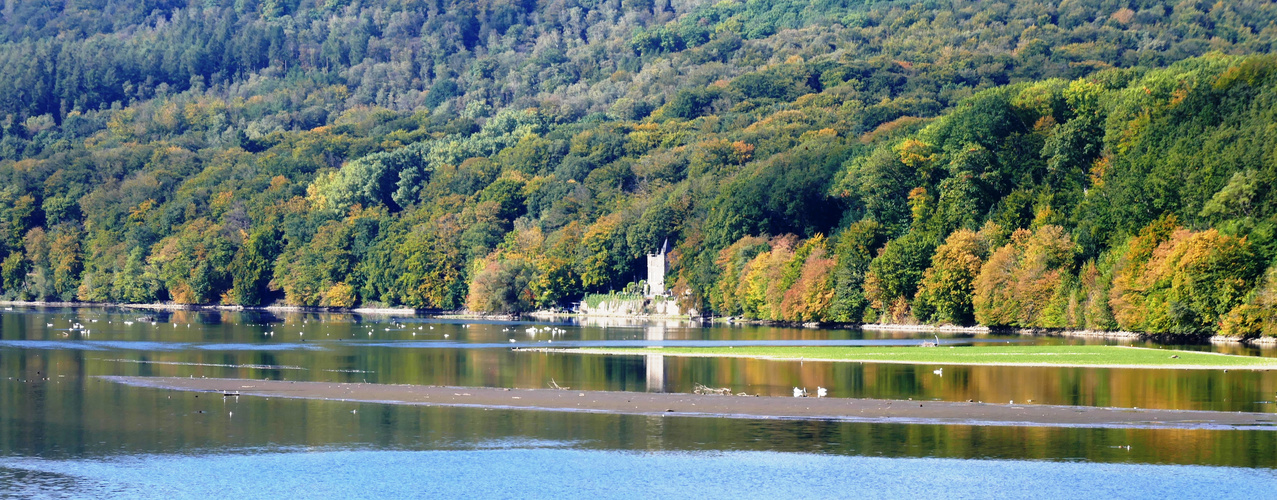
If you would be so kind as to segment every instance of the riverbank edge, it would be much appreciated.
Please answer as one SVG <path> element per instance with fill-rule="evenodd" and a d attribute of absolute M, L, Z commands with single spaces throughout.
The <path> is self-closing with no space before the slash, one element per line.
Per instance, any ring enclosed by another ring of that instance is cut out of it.
<path fill-rule="evenodd" d="M 543 310 L 522 314 L 482 313 L 464 310 L 360 307 L 356 308 L 282 305 L 251 306 L 200 304 L 147 303 L 143 304 L 98 302 L 12 301 L 0 301 L 0 306 L 89 308 L 112 307 L 141 310 L 232 311 L 262 311 L 266 312 L 370 314 L 392 316 L 409 316 L 426 315 L 443 318 L 513 321 L 526 317 L 544 320 L 587 318 L 675 321 L 813 329 L 856 329 L 885 332 L 940 333 L 951 335 L 1002 335 L 1086 338 L 1114 340 L 1147 341 L 1168 344 L 1205 343 L 1250 346 L 1264 348 L 1277 348 L 1277 337 L 1240 338 L 1217 335 L 1152 334 L 1127 331 L 1080 330 L 1058 328 L 1032 328 L 941 325 L 778 321 L 770 320 L 751 320 L 729 317 L 712 317 L 641 315 L 605 315 Z"/>
<path fill-rule="evenodd" d="M 584 313 L 567 312 L 538 310 L 527 313 L 526 316 L 541 319 L 549 320 L 571 318 L 590 318 L 613 319 L 652 320 L 658 320 L 662 321 L 673 320 L 696 322 L 702 321 L 701 317 L 696 317 L 688 315 L 639 315 Z"/>
<path fill-rule="evenodd" d="M 356 308 L 334 307 L 274 305 L 268 306 L 248 306 L 205 304 L 142 303 L 77 302 L 29 301 L 0 301 L 0 306 L 40 307 L 93 308 L 113 307 L 127 309 L 165 311 L 254 311 L 273 312 L 373 314 L 395 316 L 407 316 L 426 315 L 443 318 L 483 319 L 490 320 L 517 320 L 520 315 L 479 313 L 465 310 L 450 310 L 432 309 L 360 307 Z"/>
<path fill-rule="evenodd" d="M 687 315 L 622 315 L 588 314 L 543 310 L 534 311 L 522 314 L 484 313 L 466 310 L 359 307 L 354 308 L 338 307 L 273 305 L 267 306 L 250 306 L 207 304 L 142 303 L 87 302 L 77 301 L 10 301 L 0 300 L 0 306 L 37 307 L 94 308 L 112 307 L 128 309 L 165 311 L 243 311 L 371 314 L 403 316 L 426 315 L 443 318 L 502 320 L 516 320 L 526 317 L 548 320 L 571 318 L 603 318 L 645 320 L 674 320 L 697 322 L 700 318 Z"/>
<path fill-rule="evenodd" d="M 818 322 L 803 322 L 764 320 L 752 320 L 728 317 L 705 320 L 716 323 L 819 329 L 849 329 L 856 328 L 867 331 L 923 333 L 942 333 L 956 336 L 993 335 L 1055 337 L 1069 337 L 1114 340 L 1147 341 L 1165 344 L 1203 343 L 1242 345 L 1267 348 L 1277 347 L 1277 337 L 1266 337 L 1244 338 L 1204 334 L 1145 333 L 1119 330 L 1110 331 L 1100 330 L 1081 330 L 1062 328 L 1035 328 L 944 325 Z"/>
<path fill-rule="evenodd" d="M 1277 370 L 1277 364 L 1269 366 L 1201 365 L 1166 365 L 1046 363 L 990 362 L 932 361 L 916 361 L 873 359 L 846 359 L 811 357 L 799 357 L 743 354 L 670 352 L 660 348 L 627 349 L 608 348 L 514 348 L 518 352 L 531 352 L 617 356 L 636 356 L 657 355 L 667 357 L 752 359 L 771 361 L 794 362 L 862 363 L 941 366 L 984 366 L 1017 367 L 1074 368 L 1185 370 L 1231 370 L 1272 371 Z M 1231 355 L 1216 353 L 1200 353 L 1227 356 Z"/>

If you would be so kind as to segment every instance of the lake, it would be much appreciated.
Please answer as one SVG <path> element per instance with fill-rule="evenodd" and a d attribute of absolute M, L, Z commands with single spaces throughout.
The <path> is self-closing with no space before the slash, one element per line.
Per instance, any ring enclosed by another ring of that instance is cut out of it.
<path fill-rule="evenodd" d="M 1241 431 L 952 426 L 596 414 L 414 406 L 215 395 L 126 386 L 97 378 L 106 375 L 204 377 L 526 388 L 561 386 L 584 390 L 691 392 L 697 384 L 753 394 L 785 396 L 795 387 L 827 387 L 832 397 L 1001 402 L 1258 412 L 1277 412 L 1277 371 L 946 366 L 939 376 L 935 366 L 590 355 L 517 351 L 510 348 L 585 345 L 871 345 L 919 343 L 925 334 L 610 321 L 512 322 L 365 315 L 16 307 L 0 312 L 0 496 L 388 496 L 636 496 L 701 494 L 709 496 L 986 496 L 1202 496 L 1252 498 L 1277 486 L 1277 431 Z M 941 338 L 945 343 L 1083 343 L 1097 340 L 978 336 Z M 1274 355 L 1272 351 L 1226 346 L 1193 346 L 1237 354 Z M 77 322 L 89 332 L 69 330 Z"/>

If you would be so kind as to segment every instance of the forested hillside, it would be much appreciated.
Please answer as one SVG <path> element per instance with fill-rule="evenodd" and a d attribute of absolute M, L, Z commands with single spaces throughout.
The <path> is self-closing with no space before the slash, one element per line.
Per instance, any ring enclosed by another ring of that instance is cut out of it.
<path fill-rule="evenodd" d="M 1277 127 L 1277 3 L 1265 0 L 1227 2 L 1081 1 L 527 0 L 275 0 L 15 1 L 0 10 L 0 291 L 4 299 L 257 305 L 392 306 L 510 312 L 569 305 L 587 293 L 626 289 L 640 279 L 644 255 L 671 241 L 671 283 L 679 301 L 716 314 L 792 321 L 913 322 L 1111 329 L 1177 333 L 1277 334 Z"/>

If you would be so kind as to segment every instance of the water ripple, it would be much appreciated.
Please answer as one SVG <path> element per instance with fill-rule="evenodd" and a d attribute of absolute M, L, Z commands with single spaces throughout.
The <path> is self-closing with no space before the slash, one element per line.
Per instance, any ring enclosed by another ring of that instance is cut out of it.
<path fill-rule="evenodd" d="M 1272 470 L 1216 467 L 1034 461 L 859 457 L 767 452 L 626 452 L 534 447 L 435 451 L 356 450 L 183 455 L 147 455 L 89 460 L 52 460 L 20 457 L 0 459 L 0 482 L 0 496 L 42 493 L 30 487 L 53 486 L 57 493 L 71 496 L 136 498 L 154 496 L 260 498 L 299 497 L 465 497 L 548 498 L 583 497 L 639 498 L 699 496 L 719 498 L 984 498 L 1261 498 L 1270 495 L 1277 481 Z"/>

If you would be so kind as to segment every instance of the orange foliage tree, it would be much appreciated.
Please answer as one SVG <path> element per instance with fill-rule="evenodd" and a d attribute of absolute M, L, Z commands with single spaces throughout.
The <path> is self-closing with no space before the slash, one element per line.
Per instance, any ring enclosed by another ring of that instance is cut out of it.
<path fill-rule="evenodd" d="M 990 326 L 1050 327 L 1063 326 L 1062 313 L 1051 309 L 1061 304 L 1066 282 L 1077 246 L 1061 226 L 1045 225 L 1032 232 L 1021 228 L 1012 234 L 1010 243 L 996 250 L 983 265 L 975 282 L 973 302 L 975 319 L 982 324 Z"/>
<path fill-rule="evenodd" d="M 974 308 L 972 301 L 975 281 L 988 254 L 988 243 L 983 235 L 967 229 L 961 229 L 951 234 L 937 249 L 932 258 L 932 266 L 926 270 L 914 302 L 914 311 L 921 319 L 932 322 L 958 324 L 970 324 L 974 318 Z"/>
<path fill-rule="evenodd" d="M 1176 221 L 1172 218 L 1166 218 L 1153 223 L 1131 241 L 1116 270 L 1110 304 L 1121 328 L 1137 331 L 1163 333 L 1210 333 L 1216 331 L 1227 314 L 1245 301 L 1246 295 L 1254 288 L 1262 268 L 1247 238 L 1222 234 L 1214 229 L 1197 232 L 1178 227 L 1167 231 Z"/>
<path fill-rule="evenodd" d="M 781 306 L 781 316 L 784 320 L 807 322 L 828 320 L 830 308 L 833 302 L 834 294 L 833 269 L 837 262 L 829 255 L 828 242 L 823 235 L 818 234 L 801 245 L 789 267 L 791 273 L 796 275 L 785 291 Z M 787 276 L 786 283 L 791 281 Z"/>

